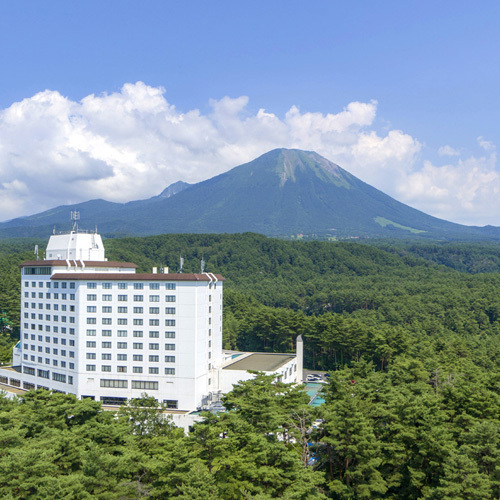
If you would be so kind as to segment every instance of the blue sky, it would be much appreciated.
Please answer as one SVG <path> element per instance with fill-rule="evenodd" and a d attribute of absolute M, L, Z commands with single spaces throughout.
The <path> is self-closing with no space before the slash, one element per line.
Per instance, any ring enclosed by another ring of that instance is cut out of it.
<path fill-rule="evenodd" d="M 196 182 L 244 162 L 276 146 L 312 148 L 395 198 L 439 217 L 470 224 L 500 224 L 500 179 L 495 151 L 499 138 L 500 38 L 498 27 L 500 8 L 499 2 L 380 2 L 294 1 L 254 2 L 81 1 L 21 1 L 0 3 L 0 90 L 0 221 L 58 205 L 98 197 L 119 201 L 151 196 L 176 179 Z M 40 171 L 62 180 L 49 186 L 36 175 Z M 139 173 L 151 182 L 130 183 Z M 350 103 L 366 104 L 348 112 Z"/>

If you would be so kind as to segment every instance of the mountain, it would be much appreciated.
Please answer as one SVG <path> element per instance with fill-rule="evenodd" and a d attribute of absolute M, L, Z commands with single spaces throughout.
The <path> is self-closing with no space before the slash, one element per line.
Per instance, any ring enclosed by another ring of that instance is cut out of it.
<path fill-rule="evenodd" d="M 191 186 L 191 184 L 182 181 L 178 181 L 165 188 L 158 196 L 161 198 L 168 198 L 174 195 Z"/>
<path fill-rule="evenodd" d="M 255 232 L 273 236 L 310 235 L 335 238 L 390 237 L 475 240 L 480 239 L 500 240 L 500 228 L 488 226 L 484 228 L 459 225 L 433 217 L 399 202 L 362 181 L 316 153 L 298 150 L 276 149 L 220 175 L 193 185 L 181 182 L 171 185 L 159 195 L 149 199 L 120 204 L 97 200 L 69 206 L 63 206 L 35 215 L 0 223 L 0 237 L 23 236 L 47 236 L 55 226 L 57 230 L 69 228 L 69 214 L 71 210 L 80 210 L 82 226 L 89 228 L 97 227 L 101 233 L 108 236 L 129 235 L 146 235 L 166 233 L 214 233 Z"/>

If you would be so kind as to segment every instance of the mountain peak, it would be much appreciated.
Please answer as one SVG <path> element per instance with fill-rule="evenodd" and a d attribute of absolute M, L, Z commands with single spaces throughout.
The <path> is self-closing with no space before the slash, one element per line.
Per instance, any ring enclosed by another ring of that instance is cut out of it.
<path fill-rule="evenodd" d="M 314 175 L 323 181 L 333 183 L 340 187 L 349 188 L 351 175 L 336 164 L 328 160 L 317 153 L 312 151 L 305 151 L 297 149 L 291 149 L 281 148 L 269 152 L 263 155 L 255 161 L 266 159 L 267 157 L 275 159 L 275 164 L 274 168 L 280 179 L 280 188 L 288 181 L 297 182 L 297 176 L 300 171 L 301 177 L 309 173 Z"/>
<path fill-rule="evenodd" d="M 169 198 L 174 195 L 182 191 L 192 185 L 190 184 L 182 181 L 178 181 L 172 184 L 171 184 L 161 192 L 158 196 L 158 198 Z"/>

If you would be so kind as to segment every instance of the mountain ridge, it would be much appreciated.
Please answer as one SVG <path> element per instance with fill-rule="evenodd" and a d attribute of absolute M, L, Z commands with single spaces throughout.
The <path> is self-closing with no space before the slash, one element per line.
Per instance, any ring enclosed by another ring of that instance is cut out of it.
<path fill-rule="evenodd" d="M 270 236 L 293 237 L 308 235 L 323 238 L 408 238 L 483 240 L 500 240 L 500 228 L 489 226 L 482 228 L 461 225 L 436 218 L 404 204 L 381 192 L 315 152 L 292 149 L 275 149 L 251 161 L 211 178 L 195 184 L 190 184 L 180 181 L 169 186 L 158 195 L 148 199 L 119 203 L 102 200 L 93 200 L 73 205 L 60 206 L 38 214 L 0 223 L 0 237 L 27 236 L 43 236 L 42 231 L 69 228 L 69 210 L 80 210 L 83 226 L 96 227 L 106 236 L 133 235 L 139 236 L 166 233 L 225 233 L 256 232 Z"/>

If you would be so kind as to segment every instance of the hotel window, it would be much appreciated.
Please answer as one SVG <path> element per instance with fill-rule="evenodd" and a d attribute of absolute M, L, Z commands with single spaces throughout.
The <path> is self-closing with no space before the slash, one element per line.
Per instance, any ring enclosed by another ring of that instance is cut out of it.
<path fill-rule="evenodd" d="M 87 324 L 96 324 L 96 318 L 87 318 Z"/>
<path fill-rule="evenodd" d="M 112 359 L 112 355 L 109 353 L 104 353 L 101 355 L 101 359 L 104 360 L 110 360 Z"/>
<path fill-rule="evenodd" d="M 159 331 L 149 331 L 149 337 L 152 338 L 159 338 Z"/>
<path fill-rule="evenodd" d="M 108 294 L 103 294 L 102 296 L 102 300 L 105 301 L 112 301 L 112 295 Z"/>
<path fill-rule="evenodd" d="M 102 318 L 102 324 L 105 325 L 111 325 L 112 323 L 112 318 Z"/>
<path fill-rule="evenodd" d="M 157 343 L 149 343 L 149 349 L 152 350 L 159 350 L 159 344 Z"/>
<path fill-rule="evenodd" d="M 97 307 L 95 306 L 87 306 L 87 313 L 96 313 L 97 311 Z"/>
<path fill-rule="evenodd" d="M 143 373 L 143 369 L 142 367 L 138 367 L 134 366 L 133 369 L 133 373 Z"/>
<path fill-rule="evenodd" d="M 169 290 L 176 290 L 176 283 L 166 283 L 166 289 Z"/>
<path fill-rule="evenodd" d="M 118 301 L 119 301 L 123 302 L 128 300 L 128 296 L 126 295 L 118 295 Z"/>
<path fill-rule="evenodd" d="M 166 307 L 165 310 L 165 314 L 175 314 L 176 312 L 176 308 L 170 307 Z"/>
<path fill-rule="evenodd" d="M 127 354 L 118 354 L 117 356 L 117 360 L 120 361 L 126 361 L 127 359 Z"/>
<path fill-rule="evenodd" d="M 87 294 L 87 301 L 96 301 L 97 299 L 97 295 L 95 294 Z"/>
<path fill-rule="evenodd" d="M 111 289 L 112 287 L 112 283 L 103 283 L 102 286 L 103 289 Z"/>
<path fill-rule="evenodd" d="M 153 295 L 149 296 L 149 301 L 152 302 L 159 302 L 160 300 L 160 296 L 158 295 Z"/>
<path fill-rule="evenodd" d="M 149 285 L 149 289 L 152 290 L 158 290 L 160 287 L 159 283 L 150 283 Z"/>
<path fill-rule="evenodd" d="M 149 362 L 159 362 L 159 356 L 157 355 L 149 355 Z"/>
<path fill-rule="evenodd" d="M 134 301 L 138 302 L 142 302 L 143 300 L 143 295 L 134 295 L 133 298 Z"/>
<path fill-rule="evenodd" d="M 72 282 L 70 283 L 69 284 L 69 288 L 71 289 L 75 289 L 75 284 L 76 283 Z"/>
<path fill-rule="evenodd" d="M 143 307 L 134 307 L 133 310 L 134 314 L 142 314 L 143 312 Z"/>
<path fill-rule="evenodd" d="M 102 348 L 110 348 L 112 347 L 112 343 L 108 341 L 103 341 L 102 344 Z"/>
<path fill-rule="evenodd" d="M 135 318 L 137 319 L 133 319 L 133 324 L 137 326 L 143 325 L 143 319 L 139 319 Z"/>
<path fill-rule="evenodd" d="M 176 296 L 174 295 L 166 295 L 165 297 L 165 301 L 168 302 L 176 302 Z"/>
<path fill-rule="evenodd" d="M 100 382 L 100 386 L 102 387 L 117 388 L 127 388 L 128 386 L 128 381 L 126 380 L 119 380 L 105 379 L 101 379 Z"/>
<path fill-rule="evenodd" d="M 126 307 L 120 306 L 122 307 L 118 307 L 118 313 L 121 314 L 126 314 L 128 312 L 128 308 Z"/>
<path fill-rule="evenodd" d="M 172 319 L 169 319 L 165 320 L 165 326 L 174 326 L 176 325 L 175 321 L 177 320 Z"/>
<path fill-rule="evenodd" d="M 111 372 L 111 365 L 101 365 L 101 371 L 106 372 Z"/>
<path fill-rule="evenodd" d="M 165 334 L 165 338 L 176 338 L 176 335 L 174 331 L 166 331 Z"/>
<path fill-rule="evenodd" d="M 127 347 L 127 343 L 125 342 L 118 342 L 117 345 L 118 349 L 126 349 Z"/>
<path fill-rule="evenodd" d="M 102 306 L 102 313 L 112 313 L 112 306 Z"/>
<path fill-rule="evenodd" d="M 143 343 L 133 343 L 133 349 L 143 349 Z"/>
<path fill-rule="evenodd" d="M 97 287 L 97 283 L 93 282 L 91 283 L 87 283 L 87 288 L 90 289 L 96 289 Z"/>
<path fill-rule="evenodd" d="M 165 350 L 175 350 L 175 344 L 165 344 Z"/>
<path fill-rule="evenodd" d="M 105 329 L 107 330 L 102 330 L 101 332 L 102 336 L 108 336 L 108 337 L 112 336 L 112 330 L 109 330 Z"/>
<path fill-rule="evenodd" d="M 168 375 L 175 375 L 175 368 L 165 368 L 165 374 Z"/>
<path fill-rule="evenodd" d="M 86 371 L 96 371 L 96 365 L 91 364 L 87 364 L 86 367 Z"/>
<path fill-rule="evenodd" d="M 150 319 L 149 322 L 149 326 L 159 326 L 159 320 L 157 319 Z"/>
<path fill-rule="evenodd" d="M 143 389 L 154 390 L 158 390 L 158 382 L 142 381 L 132 381 L 132 389 Z"/>
<path fill-rule="evenodd" d="M 139 290 L 143 289 L 144 288 L 144 284 L 142 283 L 134 283 L 134 289 Z"/>
<path fill-rule="evenodd" d="M 119 318 L 118 321 L 118 325 L 127 325 L 127 318 Z"/>
<path fill-rule="evenodd" d="M 133 331 L 133 337 L 143 337 L 143 331 Z"/>
<path fill-rule="evenodd" d="M 126 283 L 118 283 L 118 289 L 126 289 L 128 288 L 128 284 Z"/>
<path fill-rule="evenodd" d="M 143 360 L 143 355 L 139 355 L 135 354 L 133 356 L 133 361 L 140 362 L 144 361 Z"/>
<path fill-rule="evenodd" d="M 157 367 L 149 367 L 149 374 L 159 374 L 159 368 Z"/>
<path fill-rule="evenodd" d="M 177 409 L 178 407 L 178 401 L 176 400 L 164 400 L 163 403 L 165 404 L 168 409 Z"/>
<path fill-rule="evenodd" d="M 165 362 L 168 363 L 174 363 L 175 361 L 175 356 L 165 356 Z"/>
<path fill-rule="evenodd" d="M 96 359 L 96 353 L 86 353 L 86 359 Z"/>
<path fill-rule="evenodd" d="M 120 337 L 127 337 L 127 330 L 118 330 L 117 332 L 117 336 Z"/>
<path fill-rule="evenodd" d="M 117 372 L 120 373 L 126 373 L 127 371 L 127 367 L 125 366 L 117 366 Z"/>
<path fill-rule="evenodd" d="M 89 348 L 96 348 L 96 342 L 94 341 L 87 341 L 86 343 L 86 347 Z"/>
<path fill-rule="evenodd" d="M 160 312 L 160 308 L 158 307 L 150 307 L 149 310 L 149 314 L 159 314 Z"/>

